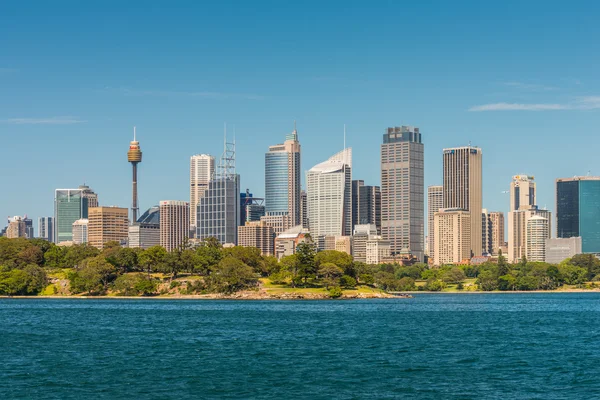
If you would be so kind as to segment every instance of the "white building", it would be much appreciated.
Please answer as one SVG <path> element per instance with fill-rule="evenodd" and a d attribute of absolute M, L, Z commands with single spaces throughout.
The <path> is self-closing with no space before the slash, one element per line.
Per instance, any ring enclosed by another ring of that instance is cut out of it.
<path fill-rule="evenodd" d="M 569 238 L 556 238 L 552 239 L 550 238 L 546 239 L 546 245 L 545 260 L 547 263 L 558 264 L 566 259 L 582 253 L 582 237 L 571 237 Z"/>
<path fill-rule="evenodd" d="M 549 210 L 539 209 L 535 206 L 526 209 L 527 205 L 523 205 L 520 210 L 509 212 L 508 225 L 508 262 L 515 263 L 520 261 L 525 256 L 529 261 L 528 250 L 528 245 L 531 241 L 528 237 L 528 221 L 535 216 L 539 216 L 546 219 L 548 224 L 548 232 L 546 238 L 550 238 L 551 226 L 551 214 Z M 536 246 L 540 245 L 536 241 Z M 535 258 L 539 258 L 538 254 Z"/>
<path fill-rule="evenodd" d="M 206 191 L 208 189 L 209 183 L 214 173 L 215 167 L 215 161 L 213 156 L 206 154 L 198 154 L 190 157 L 190 222 L 192 226 L 196 226 L 197 211 L 196 211 L 199 199 L 203 198 Z"/>
<path fill-rule="evenodd" d="M 190 216 L 190 212 L 189 203 L 184 201 L 170 200 L 165 201 L 160 201 L 160 226 L 159 230 L 160 234 L 160 245 L 169 251 L 179 248 L 189 236 Z"/>
<path fill-rule="evenodd" d="M 377 235 L 377 228 L 375 224 L 360 224 L 354 226 L 354 231 L 352 239 L 352 255 L 354 260 L 358 262 L 366 262 L 366 243 L 370 237 Z"/>
<path fill-rule="evenodd" d="M 457 264 L 472 257 L 471 250 L 471 241 L 472 236 L 470 231 L 471 225 L 471 212 L 461 209 L 444 209 L 434 214 L 435 238 L 434 261 L 434 265 Z M 479 217 L 482 214 L 478 213 Z"/>
<path fill-rule="evenodd" d="M 391 252 L 390 242 L 377 235 L 372 235 L 366 242 L 366 264 L 375 265 L 381 263 L 385 259 L 389 259 Z"/>
<path fill-rule="evenodd" d="M 428 195 L 428 224 L 427 228 L 428 232 L 427 239 L 427 253 L 429 260 L 433 260 L 435 255 L 434 252 L 435 245 L 434 243 L 435 235 L 434 214 L 443 208 L 443 186 L 439 185 L 434 186 L 429 186 L 427 191 Z"/>
<path fill-rule="evenodd" d="M 314 239 L 320 236 L 349 236 L 352 232 L 352 204 L 351 183 L 352 151 L 350 147 L 331 157 L 326 161 L 315 166 L 307 172 L 307 206 L 311 233 Z"/>
<path fill-rule="evenodd" d="M 550 236 L 549 220 L 541 216 L 537 215 L 527 219 L 527 261 L 539 261 L 544 262 L 545 260 L 546 241 Z"/>
<path fill-rule="evenodd" d="M 89 219 L 77 219 L 72 225 L 73 244 L 83 244 L 88 243 L 88 233 Z"/>

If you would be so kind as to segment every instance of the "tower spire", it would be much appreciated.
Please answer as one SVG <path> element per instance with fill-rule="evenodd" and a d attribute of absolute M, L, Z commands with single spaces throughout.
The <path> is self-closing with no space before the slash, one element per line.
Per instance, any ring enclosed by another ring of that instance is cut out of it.
<path fill-rule="evenodd" d="M 136 126 L 133 127 L 134 135 L 134 139 L 132 140 L 136 141 Z"/>
<path fill-rule="evenodd" d="M 344 144 L 343 148 L 346 149 L 346 124 L 344 124 L 344 129 L 343 140 L 343 144 Z"/>

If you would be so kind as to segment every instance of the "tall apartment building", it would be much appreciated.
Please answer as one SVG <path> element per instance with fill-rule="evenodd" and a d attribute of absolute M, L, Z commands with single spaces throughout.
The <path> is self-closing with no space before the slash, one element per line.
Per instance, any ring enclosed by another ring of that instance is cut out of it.
<path fill-rule="evenodd" d="M 6 233 L 6 238 L 26 238 L 27 236 L 26 226 L 25 219 L 20 216 L 16 216 L 12 217 L 9 217 L 8 222 Z"/>
<path fill-rule="evenodd" d="M 539 241 L 535 242 L 528 236 L 528 222 L 531 218 L 539 216 L 547 220 L 548 229 L 546 238 L 550 238 L 551 226 L 551 211 L 540 209 L 536 206 L 532 206 L 527 209 L 527 206 L 521 205 L 521 209 L 517 211 L 513 211 L 509 212 L 508 225 L 508 262 L 517 263 L 525 256 L 528 260 L 528 245 L 534 244 L 539 247 Z M 534 232 L 538 234 L 539 230 Z"/>
<path fill-rule="evenodd" d="M 250 221 L 252 222 L 247 222 L 243 225 L 238 227 L 238 245 L 245 247 L 255 247 L 261 250 L 261 255 L 266 256 L 274 255 L 274 246 L 275 232 L 273 228 L 263 221 Z"/>
<path fill-rule="evenodd" d="M 129 226 L 128 231 L 128 244 L 130 248 L 140 248 L 147 249 L 154 246 L 160 245 L 160 210 L 159 206 L 153 206 L 141 215 L 137 222 Z"/>
<path fill-rule="evenodd" d="M 480 148 L 468 146 L 466 147 L 448 148 L 443 150 L 443 200 L 444 208 L 461 209 L 470 213 L 470 231 L 471 237 L 470 250 L 473 256 L 478 256 L 482 254 L 482 220 L 481 216 L 482 206 L 482 152 Z M 436 239 L 440 236 L 436 233 Z"/>
<path fill-rule="evenodd" d="M 435 252 L 435 233 L 434 216 L 436 212 L 443 208 L 443 186 L 439 185 L 428 186 L 428 223 L 427 228 L 428 236 L 427 234 L 428 244 L 428 259 L 432 261 L 434 260 Z"/>
<path fill-rule="evenodd" d="M 301 192 L 300 203 L 300 212 L 301 218 L 300 216 L 301 223 L 299 224 L 303 227 L 307 229 L 309 228 L 309 224 L 307 206 L 307 196 L 306 191 L 302 190 Z"/>
<path fill-rule="evenodd" d="M 69 242 L 72 241 L 72 226 L 75 221 L 84 218 L 88 218 L 88 212 L 89 204 L 97 204 L 97 196 L 93 192 L 89 193 L 87 186 L 82 186 L 78 189 L 56 189 L 54 203 L 54 235 L 55 243 Z"/>
<path fill-rule="evenodd" d="M 72 240 L 73 244 L 84 244 L 88 243 L 88 239 L 89 237 L 88 233 L 89 221 L 88 219 L 79 219 L 73 223 L 72 228 L 72 232 L 73 236 Z"/>
<path fill-rule="evenodd" d="M 352 227 L 359 224 L 376 224 L 379 233 L 381 230 L 381 191 L 379 186 L 365 186 L 363 180 L 352 180 Z"/>
<path fill-rule="evenodd" d="M 392 255 L 396 255 L 404 251 L 408 251 L 420 261 L 424 261 L 424 152 L 421 135 L 418 128 L 410 126 L 400 126 L 402 127 L 387 128 L 381 147 L 381 233 L 384 239 L 389 241 Z"/>
<path fill-rule="evenodd" d="M 535 215 L 527 220 L 527 230 L 526 241 L 527 239 L 526 251 L 527 261 L 533 261 L 544 262 L 546 258 L 546 242 L 550 237 L 550 225 L 548 219 L 538 215 Z"/>
<path fill-rule="evenodd" d="M 457 209 L 443 209 L 434 214 L 434 230 L 435 234 L 434 265 L 457 264 L 466 259 L 471 259 L 471 244 L 472 236 L 470 230 L 472 226 L 471 221 L 471 212 L 459 208 Z"/>
<path fill-rule="evenodd" d="M 391 254 L 390 242 L 384 239 L 379 235 L 372 235 L 366 242 L 366 264 L 375 265 L 381 263 L 385 260 L 390 258 Z"/>
<path fill-rule="evenodd" d="M 486 209 L 482 209 L 482 252 L 491 255 L 497 255 L 500 249 L 504 244 L 504 214 L 501 212 L 490 212 Z"/>
<path fill-rule="evenodd" d="M 160 245 L 168 251 L 178 249 L 184 242 L 188 238 L 190 222 L 190 210 L 189 203 L 185 201 L 171 200 L 167 200 L 159 202 L 160 234 Z M 238 190 L 235 197 L 237 201 Z"/>
<path fill-rule="evenodd" d="M 512 179 L 510 187 L 510 211 L 517 211 L 521 209 L 528 209 L 532 206 L 536 205 L 536 186 L 533 176 L 525 175 L 515 175 Z"/>
<path fill-rule="evenodd" d="M 558 238 L 582 237 L 582 253 L 600 253 L 600 176 L 581 176 L 583 177 L 561 178 L 556 180 L 556 232 Z"/>
<path fill-rule="evenodd" d="M 128 227 L 129 223 L 128 214 L 128 209 L 114 206 L 109 207 L 103 206 L 90 208 L 88 214 L 88 243 L 97 248 L 102 249 L 107 242 L 115 241 L 120 243 L 126 241 L 128 237 Z"/>
<path fill-rule="evenodd" d="M 45 240 L 49 242 L 54 242 L 54 221 L 53 217 L 40 217 L 38 220 L 38 237 Z"/>
<path fill-rule="evenodd" d="M 286 137 L 284 143 L 271 146 L 265 156 L 265 210 L 267 218 L 264 222 L 281 224 L 285 223 L 284 231 L 301 224 L 301 147 L 295 126 L 294 131 Z M 275 217 L 282 217 L 278 223 Z"/>
<path fill-rule="evenodd" d="M 318 236 L 350 236 L 352 231 L 352 195 L 351 190 L 352 148 L 347 148 L 307 171 L 307 191 L 308 211 L 311 234 L 315 240 Z"/>
<path fill-rule="evenodd" d="M 204 197 L 205 193 L 208 189 L 209 183 L 215 172 L 215 161 L 213 156 L 206 154 L 198 154 L 190 157 L 190 221 L 192 226 L 195 227 L 197 218 L 197 207 L 200 199 Z"/>

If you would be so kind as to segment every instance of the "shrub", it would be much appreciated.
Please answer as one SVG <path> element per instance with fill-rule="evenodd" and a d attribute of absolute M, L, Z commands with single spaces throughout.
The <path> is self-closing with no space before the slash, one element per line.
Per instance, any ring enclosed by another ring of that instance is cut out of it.
<path fill-rule="evenodd" d="M 343 275 L 340 279 L 340 284 L 342 287 L 349 288 L 353 288 L 355 287 L 357 283 L 355 279 L 352 277 L 348 275 Z"/>
<path fill-rule="evenodd" d="M 338 286 L 333 286 L 329 291 L 329 297 L 332 298 L 338 298 L 342 296 L 343 294 L 343 293 L 342 289 Z"/>

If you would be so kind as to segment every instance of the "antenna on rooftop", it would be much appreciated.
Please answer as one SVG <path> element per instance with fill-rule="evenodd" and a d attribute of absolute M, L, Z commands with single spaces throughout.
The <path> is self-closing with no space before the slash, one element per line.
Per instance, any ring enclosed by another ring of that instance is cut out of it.
<path fill-rule="evenodd" d="M 344 145 L 343 148 L 346 149 L 346 124 L 344 124 L 344 134 L 343 141 Z"/>

